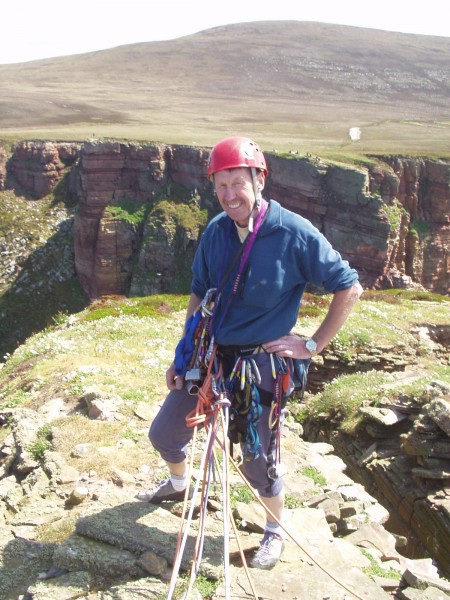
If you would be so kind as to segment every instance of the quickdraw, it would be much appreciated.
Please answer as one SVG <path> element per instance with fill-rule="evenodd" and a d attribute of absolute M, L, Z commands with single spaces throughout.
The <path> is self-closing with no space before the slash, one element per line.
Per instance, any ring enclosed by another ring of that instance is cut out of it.
<path fill-rule="evenodd" d="M 267 454 L 268 460 L 267 474 L 270 480 L 274 480 L 282 476 L 287 471 L 281 461 L 281 429 L 282 413 L 284 405 L 284 399 L 290 391 L 291 381 L 291 373 L 288 365 L 285 359 L 275 354 L 270 355 L 273 380 L 274 380 L 273 391 L 273 398 L 270 411 L 268 424 L 271 431 L 271 435 Z"/>
<path fill-rule="evenodd" d="M 239 356 L 229 376 L 226 380 L 225 386 L 232 400 L 229 431 L 229 436 L 232 443 L 242 443 L 243 460 L 251 460 L 260 457 L 261 445 L 257 431 L 257 425 L 262 412 L 259 393 L 257 385 L 261 382 L 261 377 L 255 361 L 251 356 Z"/>

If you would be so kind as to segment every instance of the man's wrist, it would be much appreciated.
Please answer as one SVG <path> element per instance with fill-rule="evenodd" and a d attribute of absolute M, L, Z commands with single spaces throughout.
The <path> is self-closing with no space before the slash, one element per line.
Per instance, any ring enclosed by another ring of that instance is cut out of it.
<path fill-rule="evenodd" d="M 306 338 L 305 341 L 305 345 L 306 349 L 310 354 L 312 358 L 318 354 L 318 348 L 316 340 L 313 338 Z"/>

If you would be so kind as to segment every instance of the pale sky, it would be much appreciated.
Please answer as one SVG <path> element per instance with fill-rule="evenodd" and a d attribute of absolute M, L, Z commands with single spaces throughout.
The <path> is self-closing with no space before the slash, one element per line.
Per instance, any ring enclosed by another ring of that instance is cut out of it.
<path fill-rule="evenodd" d="M 450 37 L 450 20 L 447 13 L 448 0 L 428 0 L 418 5 L 411 0 L 380 0 L 370 3 L 362 0 L 203 0 L 63 0 L 8 0 L 1 7 L 0 64 L 14 63 L 105 49 L 127 44 L 177 38 L 217 26 L 253 21 L 291 20 L 298 21 L 315 21 L 400 32 Z"/>

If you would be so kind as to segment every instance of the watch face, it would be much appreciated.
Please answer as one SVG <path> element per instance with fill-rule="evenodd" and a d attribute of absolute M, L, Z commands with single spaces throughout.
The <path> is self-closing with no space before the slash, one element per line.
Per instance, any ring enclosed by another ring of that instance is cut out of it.
<path fill-rule="evenodd" d="M 316 352 L 317 348 L 317 346 L 316 342 L 312 339 L 308 339 L 305 344 L 306 347 L 309 352 Z"/>

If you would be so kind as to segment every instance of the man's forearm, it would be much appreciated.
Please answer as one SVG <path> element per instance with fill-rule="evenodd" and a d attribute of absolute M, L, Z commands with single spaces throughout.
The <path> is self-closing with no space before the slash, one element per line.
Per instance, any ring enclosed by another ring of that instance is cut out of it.
<path fill-rule="evenodd" d="M 336 292 L 334 295 L 325 318 L 313 336 L 312 336 L 316 342 L 318 347 L 318 352 L 322 351 L 324 347 L 328 344 L 341 328 L 347 319 L 354 305 L 363 291 L 362 286 L 358 283 L 350 288 Z"/>
<path fill-rule="evenodd" d="M 201 302 L 202 299 L 197 296 L 193 293 L 191 293 L 189 300 L 187 309 L 186 313 L 186 317 L 185 324 L 189 318 L 194 312 Z M 183 337 L 186 331 L 186 327 L 184 327 L 183 332 Z"/>

